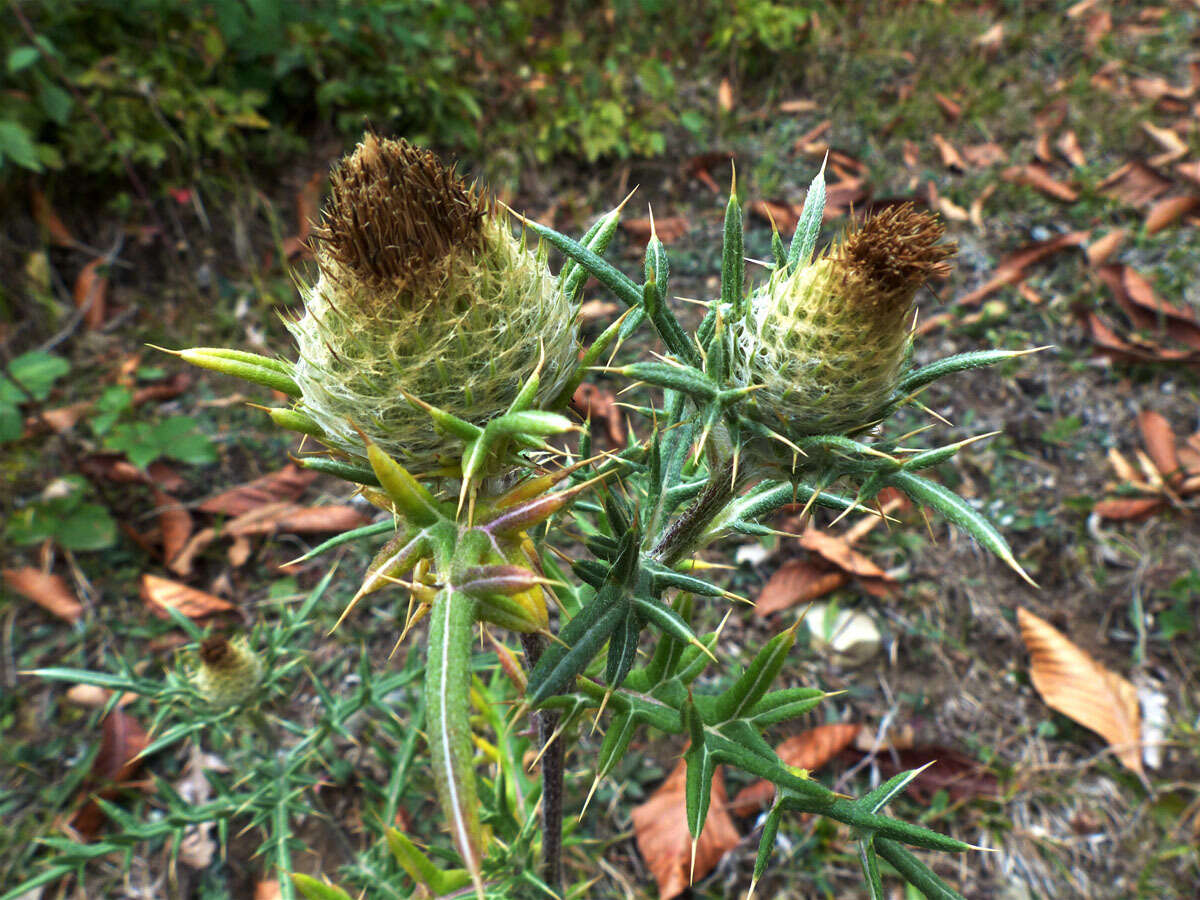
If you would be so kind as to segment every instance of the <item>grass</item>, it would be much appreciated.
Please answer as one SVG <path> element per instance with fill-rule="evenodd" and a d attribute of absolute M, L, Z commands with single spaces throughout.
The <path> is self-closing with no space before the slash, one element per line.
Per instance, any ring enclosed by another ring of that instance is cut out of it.
<path fill-rule="evenodd" d="M 1186 510 L 1127 525 L 1094 521 L 1088 512 L 1111 478 L 1105 453 L 1139 447 L 1134 416 L 1143 407 L 1162 411 L 1181 434 L 1194 429 L 1200 391 L 1195 374 L 1177 367 L 1097 365 L 1073 310 L 1111 303 L 1078 254 L 1059 254 L 1034 267 L 1027 283 L 1047 302 L 1035 306 L 1007 287 L 983 321 L 948 302 L 984 281 L 1001 258 L 1030 241 L 1077 229 L 1131 228 L 1117 258 L 1149 276 L 1164 299 L 1200 310 L 1192 280 L 1200 233 L 1187 223 L 1147 236 L 1139 211 L 1099 193 L 1098 186 L 1119 164 L 1159 152 L 1140 123 L 1165 120 L 1149 100 L 1114 95 L 1092 81 L 1105 64 L 1183 84 L 1199 11 L 1176 1 L 1149 33 L 1129 34 L 1137 10 L 1113 8 L 1116 28 L 1089 51 L 1085 21 L 1064 17 L 1062 4 L 1016 2 L 982 10 L 960 4 L 862 4 L 823 16 L 814 49 L 778 97 L 741 96 L 716 148 L 676 134 L 673 159 L 584 167 L 567 159 L 517 186 L 515 207 L 587 212 L 606 208 L 622 183 L 643 185 L 636 201 L 691 219 L 694 228 L 671 248 L 677 295 L 708 296 L 717 264 L 700 253 L 719 232 L 723 202 L 678 173 L 674 159 L 717 148 L 736 154 L 744 199 L 799 200 L 820 159 L 792 154 L 795 139 L 829 117 L 832 145 L 864 163 L 874 197 L 908 196 L 928 182 L 964 209 L 988 187 L 982 227 L 951 225 L 961 251 L 955 275 L 922 310 L 923 320 L 945 306 L 951 318 L 917 345 L 930 355 L 985 346 L 1057 345 L 1058 350 L 1005 370 L 963 375 L 929 402 L 955 424 L 938 432 L 946 439 L 996 427 L 1004 435 L 959 457 L 941 477 L 985 503 L 1043 589 L 1035 593 L 936 522 L 933 535 L 909 528 L 871 534 L 862 550 L 901 575 L 902 590 L 882 602 L 844 589 L 838 602 L 869 610 L 887 631 L 888 651 L 861 668 L 846 671 L 798 650 L 788 679 L 845 692 L 823 714 L 877 726 L 883 721 L 912 724 L 921 742 L 955 747 L 982 760 L 1003 786 L 1001 801 L 937 799 L 927 808 L 905 799 L 895 811 L 996 851 L 938 868 L 969 897 L 1187 898 L 1200 877 L 1197 700 L 1200 560 Z M 37 873 L 47 851 L 34 840 L 58 834 L 97 750 L 97 713 L 64 702 L 60 686 L 16 674 L 49 664 L 103 671 L 125 658 L 145 677 L 160 678 L 181 666 L 176 624 L 147 617 L 136 582 L 158 563 L 128 539 L 110 551 L 55 560 L 91 602 L 93 613 L 72 630 L 13 596 L 0 605 L 0 779 L 9 787 L 0 800 L 0 887 Z M 330 155 L 314 152 L 285 182 L 258 185 L 246 174 L 205 188 L 201 206 L 166 203 L 160 215 L 182 249 L 170 254 L 131 245 L 109 276 L 114 301 L 133 313 L 103 333 L 74 332 L 60 347 L 74 366 L 54 404 L 92 398 L 142 344 L 283 345 L 275 311 L 295 303 L 275 250 L 294 225 L 293 193 Z M 1106 664 L 1167 695 L 1167 763 L 1142 782 L 1122 770 L 1095 736 L 1048 709 L 1032 689 L 1013 616 L 1019 604 L 1051 619 Z M 296 855 L 300 868 L 330 873 L 372 843 L 362 817 L 397 810 L 431 841 L 428 777 L 418 752 L 398 798 L 378 796 L 411 734 L 403 696 L 385 698 L 305 762 L 304 775 L 330 784 L 325 810 L 292 819 L 296 834 L 317 853 Z M 338 574 L 294 648 L 301 664 L 279 684 L 276 713 L 305 727 L 348 702 L 369 672 L 406 672 L 416 663 L 387 661 L 401 599 L 385 599 L 325 638 L 366 556 L 345 550 Z M 595 874 L 590 855 L 602 850 L 606 874 L 595 896 L 655 896 L 631 838 L 629 813 L 674 765 L 679 747 L 643 746 L 601 790 L 574 834 L 567 860 L 581 879 Z M 194 388 L 153 415 L 201 415 L 221 451 L 217 467 L 180 469 L 188 484 L 176 493 L 188 501 L 275 469 L 291 448 L 255 411 L 229 404 L 229 383 L 202 377 Z M 848 835 L 825 824 L 791 821 L 781 833 L 788 846 L 758 890 L 771 897 L 862 896 Z M 281 540 L 260 544 L 250 569 L 233 569 L 215 549 L 204 557 L 198 585 L 226 588 L 253 619 L 279 628 L 293 591 L 304 595 L 326 569 L 323 563 L 284 577 L 271 571 L 298 548 Z M 10 509 L 25 504 L 96 448 L 84 422 L 73 433 L 5 447 L 0 495 Z M 1001 178 L 1003 168 L 1033 160 L 1039 116 L 1058 102 L 1087 165 L 1054 164 L 1055 176 L 1076 182 L 1082 199 L 1067 205 Z M 229 858 L 212 871 L 175 873 L 180 896 L 246 896 L 267 869 L 242 817 L 234 817 Z M 45 246 L 35 225 L 18 213 L 2 238 L 7 258 L 27 260 L 40 253 L 63 278 L 81 263 L 72 250 Z M 928 137 L 937 132 L 958 147 L 993 141 L 1005 149 L 1008 163 L 957 173 L 945 171 Z M 712 898 L 744 895 L 757 844 L 748 838 L 693 895 Z M 107 486 L 100 497 L 117 518 L 143 530 L 152 524 L 153 497 L 140 486 Z M 60 293 L 3 336 L 36 345 L 61 327 L 68 314 Z M 136 884 L 166 884 L 162 836 L 133 848 L 131 877 Z M 70 224 L 102 246 L 116 225 L 99 202 L 61 210 Z M 80 881 L 91 896 L 114 896 L 124 864 L 102 859 Z M 738 617 L 722 650 L 757 647 L 771 630 L 749 613 Z M 181 745 L 156 758 L 151 769 L 168 783 L 179 781 L 189 760 Z M 731 589 L 753 596 L 777 563 L 732 572 Z M 248 731 L 229 735 L 228 759 L 247 760 L 262 739 Z M 752 219 L 747 255 L 766 257 L 770 230 Z M 779 115 L 770 101 L 800 96 L 817 102 L 810 112 Z M 368 850 L 356 865 L 399 876 L 385 854 Z M 1005 38 L 992 54 L 971 43 L 999 22 Z M 577 807 L 592 779 L 582 770 L 567 787 Z M 940 93 L 963 106 L 962 117 L 949 121 L 934 96 Z M 585 734 L 576 759 L 584 771 L 599 744 Z M 160 808 L 161 800 L 131 791 L 120 803 Z M 35 555 L 6 546 L 4 565 L 28 564 Z M 148 724 L 159 708 L 139 700 L 128 711 Z M 628 242 L 614 256 L 631 268 L 640 249 Z M 906 140 L 919 145 L 918 166 L 904 163 Z M 868 769 L 847 790 L 867 786 Z"/>

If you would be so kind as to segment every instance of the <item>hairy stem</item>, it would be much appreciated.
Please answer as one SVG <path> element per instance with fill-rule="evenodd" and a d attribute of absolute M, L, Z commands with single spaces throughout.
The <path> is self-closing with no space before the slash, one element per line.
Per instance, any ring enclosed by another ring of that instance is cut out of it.
<path fill-rule="evenodd" d="M 556 891 L 561 885 L 562 870 L 563 786 L 564 782 L 565 750 L 561 735 L 551 746 L 547 747 L 559 723 L 559 713 L 549 710 L 540 710 L 533 713 L 538 731 L 539 749 L 544 750 L 541 760 L 542 786 L 542 879 Z M 528 668 L 532 670 L 540 658 L 544 647 L 544 639 L 536 634 L 520 634 Z"/>
<path fill-rule="evenodd" d="M 670 524 L 650 554 L 668 566 L 672 566 L 695 550 L 701 537 L 714 518 L 723 511 L 736 492 L 737 486 L 734 482 L 732 461 L 711 470 L 708 484 L 694 502 Z"/>

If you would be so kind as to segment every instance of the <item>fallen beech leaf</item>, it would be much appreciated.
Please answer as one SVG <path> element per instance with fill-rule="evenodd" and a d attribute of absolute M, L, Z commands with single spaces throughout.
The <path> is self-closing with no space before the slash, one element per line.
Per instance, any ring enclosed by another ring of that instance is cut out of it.
<path fill-rule="evenodd" d="M 220 535 L 217 529 L 212 527 L 203 529 L 194 534 L 184 547 L 167 565 L 168 569 L 175 574 L 184 577 L 190 576 L 194 569 L 194 563 L 197 556 L 218 539 Z"/>
<path fill-rule="evenodd" d="M 295 196 L 297 216 L 297 231 L 295 235 L 285 238 L 281 244 L 285 259 L 289 259 L 307 250 L 307 240 L 311 233 L 312 226 L 318 217 L 326 174 L 323 169 L 314 173 Z"/>
<path fill-rule="evenodd" d="M 3 569 L 3 580 L 10 589 L 32 601 L 57 617 L 72 624 L 78 622 L 84 610 L 65 580 L 60 576 L 45 572 L 35 567 L 25 567 L 18 569 Z"/>
<path fill-rule="evenodd" d="M 728 78 L 723 78 L 718 87 L 718 106 L 724 112 L 731 112 L 734 106 L 733 88 Z"/>
<path fill-rule="evenodd" d="M 1079 0 L 1067 9 L 1066 15 L 1070 18 L 1075 19 L 1084 15 L 1103 0 Z"/>
<path fill-rule="evenodd" d="M 238 535 L 227 550 L 227 558 L 229 562 L 233 567 L 238 568 L 245 564 L 249 559 L 252 554 L 252 545 L 248 537 L 244 535 Z"/>
<path fill-rule="evenodd" d="M 1173 224 L 1185 214 L 1200 206 L 1200 197 L 1193 195 L 1184 195 L 1165 198 L 1156 202 L 1147 213 L 1144 225 L 1147 235 L 1154 234 Z"/>
<path fill-rule="evenodd" d="M 1089 263 L 1095 267 L 1106 262 L 1118 248 L 1129 232 L 1123 228 L 1115 228 L 1086 247 L 1086 253 Z"/>
<path fill-rule="evenodd" d="M 906 138 L 903 143 L 902 152 L 902 157 L 905 164 L 909 169 L 914 169 L 920 167 L 920 152 L 916 143 Z"/>
<path fill-rule="evenodd" d="M 1172 183 L 1146 164 L 1136 160 L 1125 164 L 1112 173 L 1100 183 L 1099 188 L 1101 193 L 1132 206 L 1142 206 L 1157 198 L 1171 187 Z"/>
<path fill-rule="evenodd" d="M 287 503 L 275 503 L 251 511 L 228 522 L 222 530 L 223 534 L 233 536 L 280 533 L 302 534 L 347 531 L 368 524 L 370 519 L 355 507 L 346 505 L 337 505 L 305 507 Z"/>
<path fill-rule="evenodd" d="M 959 152 L 949 141 L 940 134 L 934 133 L 931 138 L 941 157 L 942 164 L 947 168 L 961 172 L 965 172 L 969 167 Z"/>
<path fill-rule="evenodd" d="M 174 497 L 155 488 L 154 498 L 158 513 L 158 519 L 162 542 L 163 558 L 168 564 L 177 557 L 187 544 L 193 531 L 192 517 L 185 507 Z"/>
<path fill-rule="evenodd" d="M 978 196 L 973 199 L 969 208 L 969 218 L 972 224 L 978 229 L 982 231 L 985 226 L 983 215 L 983 209 L 985 202 L 996 192 L 997 186 L 994 182 L 984 187 Z"/>
<path fill-rule="evenodd" d="M 1023 166 L 1015 166 L 1004 171 L 1003 176 L 1005 180 L 1029 186 L 1051 198 L 1065 202 L 1072 203 L 1078 199 L 1078 192 L 1068 185 L 1054 179 L 1046 168 L 1036 163 L 1030 163 Z"/>
<path fill-rule="evenodd" d="M 578 387 L 571 401 L 572 408 L 584 418 L 604 422 L 606 434 L 609 440 L 615 447 L 622 448 L 626 446 L 627 438 L 624 418 L 613 394 L 609 391 L 595 384 L 584 382 Z"/>
<path fill-rule="evenodd" d="M 1068 248 L 1085 246 L 1090 236 L 1090 230 L 1069 233 L 1027 245 L 1012 253 L 998 264 L 991 278 L 983 285 L 958 299 L 957 305 L 975 305 L 1001 288 L 1015 283 L 1024 277 L 1027 268 L 1047 257 Z"/>
<path fill-rule="evenodd" d="M 1196 183 L 1200 184 L 1200 160 L 1191 162 L 1176 164 L 1175 169 L 1180 175 Z"/>
<path fill-rule="evenodd" d="M 1190 312 L 1161 300 L 1156 294 L 1148 281 L 1135 270 L 1127 266 L 1103 266 L 1097 272 L 1135 327 L 1145 332 L 1167 337 L 1200 352 L 1200 325 Z"/>
<path fill-rule="evenodd" d="M 776 747 L 776 754 L 787 765 L 813 772 L 824 766 L 840 752 L 851 744 L 861 729 L 861 725 L 854 723 L 835 723 L 815 727 L 784 741 Z M 730 811 L 735 815 L 745 816 L 765 807 L 771 803 L 775 795 L 775 785 L 764 779 L 755 782 L 740 791 L 730 805 Z"/>
<path fill-rule="evenodd" d="M 266 504 L 281 501 L 296 501 L 317 477 L 317 473 L 290 464 L 281 469 L 247 483 L 235 487 L 207 499 L 196 508 L 203 512 L 231 516 L 239 516 Z"/>
<path fill-rule="evenodd" d="M 962 108 L 960 104 L 940 93 L 934 92 L 934 99 L 946 119 L 951 122 L 956 121 L 962 116 Z"/>
<path fill-rule="evenodd" d="M 860 178 L 851 178 L 828 185 L 826 189 L 826 206 L 823 217 L 823 221 L 830 221 L 843 215 L 851 208 L 858 210 L 864 207 L 870 195 L 865 186 L 865 182 Z"/>
<path fill-rule="evenodd" d="M 167 619 L 166 609 L 174 609 L 189 618 L 197 619 L 234 609 L 233 605 L 222 598 L 171 580 L 148 574 L 143 574 L 141 585 L 143 599 L 150 604 L 155 613 Z"/>
<path fill-rule="evenodd" d="M 106 816 L 90 796 L 96 794 L 107 799 L 115 797 L 121 786 L 131 781 L 144 761 L 138 756 L 149 744 L 149 735 L 135 718 L 116 708 L 101 722 L 101 743 L 81 795 L 88 798 L 72 818 L 71 825 L 86 841 L 95 838 Z"/>
<path fill-rule="evenodd" d="M 80 401 L 69 405 L 39 412 L 26 418 L 25 422 L 26 436 L 38 434 L 47 428 L 57 434 L 62 434 L 71 430 L 78 422 L 84 416 L 92 409 L 93 405 L 92 401 Z"/>
<path fill-rule="evenodd" d="M 77 309 L 84 311 L 84 321 L 89 328 L 96 329 L 104 323 L 108 281 L 106 275 L 100 274 L 100 267 L 106 265 L 108 261 L 102 257 L 97 258 L 86 264 L 77 277 L 74 285 L 73 294 L 74 304 Z"/>
<path fill-rule="evenodd" d="M 67 700 L 77 705 L 89 708 L 100 708 L 107 704 L 113 692 L 108 689 L 89 684 L 75 684 L 65 694 Z M 137 694 L 127 691 L 121 695 L 117 702 L 117 708 L 123 707 L 136 698 Z"/>
<path fill-rule="evenodd" d="M 670 244 L 680 239 L 690 228 L 689 220 L 681 215 L 663 218 L 655 218 L 652 222 L 651 218 L 624 220 L 620 223 L 621 228 L 640 243 L 648 243 L 652 232 L 652 224 L 654 232 L 664 244 Z"/>
<path fill-rule="evenodd" d="M 832 119 L 826 119 L 795 140 L 792 147 L 794 151 L 808 154 L 823 153 L 828 149 L 828 143 L 818 142 L 819 138 L 832 127 Z"/>
<path fill-rule="evenodd" d="M 187 390 L 192 384 L 192 375 L 187 372 L 179 372 L 167 379 L 138 388 L 134 393 L 132 399 L 132 406 L 137 407 L 149 402 L 160 402 L 175 398 Z"/>
<path fill-rule="evenodd" d="M 1105 36 L 1112 31 L 1113 24 L 1112 13 L 1108 10 L 1102 10 L 1089 18 L 1086 24 L 1084 45 L 1090 51 L 1094 51 Z M 1104 78 L 1098 84 L 1095 75 L 1091 82 L 1098 87 L 1111 91 L 1112 87 L 1104 83 Z"/>
<path fill-rule="evenodd" d="M 722 857 L 739 843 L 740 837 L 727 808 L 727 797 L 722 769 L 718 767 L 713 775 L 710 804 L 702 831 L 696 842 L 693 870 L 692 839 L 687 826 L 686 813 L 686 765 L 682 760 L 648 801 L 634 809 L 632 815 L 637 846 L 657 882 L 660 898 L 670 900 L 685 891 L 693 881 L 701 879 L 716 866 Z"/>
<path fill-rule="evenodd" d="M 818 104 L 814 100 L 800 98 L 781 102 L 777 108 L 779 112 L 789 114 L 801 113 L 814 111 L 818 108 Z"/>
<path fill-rule="evenodd" d="M 1086 159 L 1079 144 L 1076 133 L 1072 130 L 1066 130 L 1060 136 L 1055 145 L 1060 154 L 1074 167 L 1079 168 L 1086 166 Z"/>
<path fill-rule="evenodd" d="M 1142 121 L 1141 126 L 1143 131 L 1162 147 L 1165 151 L 1147 160 L 1150 166 L 1161 166 L 1175 161 L 1187 155 L 1188 145 L 1177 132 L 1170 128 L 1161 127 L 1149 121 Z"/>
<path fill-rule="evenodd" d="M 1178 481 L 1183 474 L 1176 448 L 1175 436 L 1166 418 L 1159 413 L 1149 410 L 1144 410 L 1138 414 L 1138 424 L 1147 452 L 1154 465 L 1163 478 L 1168 481 Z"/>
<path fill-rule="evenodd" d="M 616 318 L 621 311 L 620 305 L 611 301 L 593 299 L 582 304 L 579 311 L 579 319 L 584 323 L 596 321 L 610 322 Z"/>
<path fill-rule="evenodd" d="M 279 900 L 283 896 L 279 881 L 275 880 L 264 880 L 256 882 L 254 896 L 253 900 Z"/>
<path fill-rule="evenodd" d="M 886 572 L 865 556 L 852 548 L 846 539 L 809 527 L 800 537 L 801 546 L 817 554 L 822 558 L 852 575 L 879 578 L 887 578 Z M 877 521 L 879 517 L 870 517 Z"/>
<path fill-rule="evenodd" d="M 1017 618 L 1023 640 L 1030 654 L 1030 674 L 1034 687 L 1047 705 L 1103 737 L 1126 767 L 1138 773 L 1142 773 L 1140 715 L 1136 689 L 1130 682 L 1106 668 L 1069 640 L 1049 623 L 1023 608 L 1017 607 Z"/>
<path fill-rule="evenodd" d="M 1136 346 L 1118 336 L 1111 326 L 1104 321 L 1094 311 L 1084 310 L 1081 316 L 1089 332 L 1089 336 L 1101 354 L 1115 361 L 1130 362 L 1174 362 L 1200 366 L 1200 354 L 1190 351 L 1159 347 L 1145 348 Z"/>
<path fill-rule="evenodd" d="M 773 223 L 778 231 L 785 235 L 794 232 L 799 220 L 799 213 L 793 205 L 774 200 L 760 200 L 750 203 L 750 211 L 755 214 Z"/>
<path fill-rule="evenodd" d="M 963 159 L 971 166 L 975 168 L 986 168 L 1007 161 L 1007 154 L 1001 145 L 992 141 L 978 144 L 964 146 L 961 153 Z"/>
<path fill-rule="evenodd" d="M 685 174 L 700 181 L 714 193 L 718 193 L 722 190 L 712 176 L 711 171 L 716 166 L 728 163 L 732 158 L 732 154 L 727 152 L 711 152 L 698 155 L 689 159 L 683 167 Z"/>
<path fill-rule="evenodd" d="M 777 612 L 818 598 L 847 584 L 850 579 L 849 573 L 826 564 L 804 559 L 789 559 L 772 575 L 756 600 L 755 613 L 760 617 L 765 617 Z"/>
<path fill-rule="evenodd" d="M 31 204 L 33 217 L 39 226 L 44 229 L 54 245 L 66 247 L 75 247 L 78 243 L 51 205 L 44 193 L 36 187 L 31 190 Z"/>

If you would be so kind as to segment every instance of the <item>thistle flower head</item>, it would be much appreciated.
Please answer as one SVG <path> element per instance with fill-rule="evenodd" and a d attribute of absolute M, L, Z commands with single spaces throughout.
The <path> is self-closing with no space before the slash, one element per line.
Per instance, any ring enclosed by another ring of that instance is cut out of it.
<path fill-rule="evenodd" d="M 192 674 L 191 679 L 194 687 L 205 700 L 217 707 L 229 707 L 244 702 L 253 695 L 261 680 L 263 672 L 262 662 L 250 647 L 248 640 L 243 635 L 230 639 L 220 635 L 207 638 L 202 642 L 199 652 L 199 666 Z"/>
<path fill-rule="evenodd" d="M 297 408 L 316 422 L 337 448 L 360 457 L 365 453 L 356 426 L 388 453 L 414 465 L 429 464 L 452 449 L 430 425 L 429 417 L 404 399 L 406 393 L 478 426 L 505 411 L 545 354 L 537 401 L 553 397 L 572 372 L 577 360 L 575 310 L 556 285 L 543 256 L 513 236 L 504 217 L 495 213 L 489 201 L 428 153 L 403 142 L 368 135 L 334 171 L 332 197 L 316 235 L 317 281 L 303 289 L 305 315 L 288 325 L 300 350 L 293 374 L 302 394 Z"/>
<path fill-rule="evenodd" d="M 762 386 L 755 396 L 756 406 L 764 423 L 794 436 L 851 432 L 871 425 L 886 408 L 909 353 L 916 292 L 929 278 L 948 272 L 947 260 L 955 252 L 952 244 L 941 243 L 944 228 L 936 218 L 907 204 L 871 217 L 810 265 L 790 270 L 783 266 L 751 299 L 751 308 L 739 336 L 742 383 Z"/>

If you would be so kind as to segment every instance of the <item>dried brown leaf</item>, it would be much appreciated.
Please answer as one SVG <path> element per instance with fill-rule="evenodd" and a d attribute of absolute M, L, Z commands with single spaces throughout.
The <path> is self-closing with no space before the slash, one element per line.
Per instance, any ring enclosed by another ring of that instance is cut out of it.
<path fill-rule="evenodd" d="M 1129 233 L 1126 228 L 1115 228 L 1087 246 L 1086 253 L 1089 263 L 1094 266 L 1102 265 L 1114 254 Z"/>
<path fill-rule="evenodd" d="M 237 486 L 207 499 L 198 506 L 199 511 L 220 515 L 239 516 L 266 504 L 281 501 L 296 501 L 317 477 L 317 473 L 290 464 L 281 469 L 247 483 Z"/>
<path fill-rule="evenodd" d="M 835 723 L 815 727 L 784 741 L 776 747 L 776 755 L 787 765 L 813 772 L 823 767 L 854 741 L 862 726 L 855 723 Z M 765 780 L 758 780 L 740 791 L 730 805 L 730 810 L 736 815 L 748 815 L 770 804 L 775 796 L 775 785 Z"/>
<path fill-rule="evenodd" d="M 966 162 L 955 147 L 943 136 L 938 133 L 934 133 L 931 138 L 941 157 L 942 164 L 947 168 L 961 172 L 967 171 L 968 166 Z"/>
<path fill-rule="evenodd" d="M 810 527 L 800 537 L 800 546 L 817 554 L 823 559 L 852 575 L 873 578 L 887 578 L 886 572 L 864 555 L 854 550 L 846 539 Z"/>
<path fill-rule="evenodd" d="M 780 201 L 768 200 L 751 201 L 750 208 L 751 212 L 770 222 L 773 222 L 777 230 L 784 234 L 794 232 L 799 220 L 799 214 L 795 206 Z"/>
<path fill-rule="evenodd" d="M 653 223 L 653 230 L 664 244 L 671 244 L 680 239 L 690 228 L 690 223 L 687 217 L 681 216 L 664 217 L 652 219 L 648 218 L 623 220 L 620 225 L 632 238 L 643 244 L 648 243 L 651 236 Z"/>
<path fill-rule="evenodd" d="M 793 144 L 793 150 L 804 154 L 824 153 L 828 148 L 828 143 L 817 140 L 822 136 L 832 127 L 832 119 L 826 119 L 798 138 Z"/>
<path fill-rule="evenodd" d="M 935 92 L 934 99 L 945 118 L 951 122 L 957 121 L 962 115 L 962 105 L 943 94 Z"/>
<path fill-rule="evenodd" d="M 1000 144 L 993 142 L 985 142 L 976 144 L 963 146 L 961 154 L 963 159 L 973 168 L 985 168 L 1002 163 L 1007 161 L 1007 154 Z"/>
<path fill-rule="evenodd" d="M 143 762 L 138 756 L 149 744 L 149 735 L 136 719 L 119 709 L 115 709 L 102 721 L 100 749 L 94 759 L 87 781 L 80 795 L 86 799 L 71 819 L 71 825 L 84 840 L 90 840 L 96 836 L 104 822 L 106 816 L 92 797 L 97 794 L 107 799 L 115 796 L 120 787 L 131 781 Z"/>
<path fill-rule="evenodd" d="M 100 273 L 100 268 L 108 263 L 104 258 L 97 258 L 87 263 L 76 278 L 73 291 L 74 304 L 77 309 L 82 310 L 85 324 L 92 329 L 97 329 L 103 324 L 106 313 L 106 302 L 108 283 L 107 276 Z"/>
<path fill-rule="evenodd" d="M 974 305 L 1004 287 L 1015 283 L 1024 277 L 1027 268 L 1053 254 L 1072 247 L 1085 246 L 1090 237 L 1091 231 L 1082 231 L 1069 233 L 1027 245 L 1014 252 L 999 263 L 992 276 L 985 284 L 957 300 L 958 305 Z"/>
<path fill-rule="evenodd" d="M 1114 750 L 1117 757 L 1127 768 L 1142 773 L 1140 714 L 1137 691 L 1129 681 L 1103 666 L 1047 622 L 1019 606 L 1017 616 L 1022 638 L 1031 656 L 1030 673 L 1034 687 L 1047 705 L 1103 737 Z"/>
<path fill-rule="evenodd" d="M 141 585 L 143 598 L 157 615 L 167 619 L 166 609 L 174 609 L 189 618 L 197 619 L 234 609 L 233 605 L 219 597 L 171 580 L 148 574 L 143 574 Z"/>
<path fill-rule="evenodd" d="M 1179 457 L 1177 453 L 1175 436 L 1166 418 L 1159 413 L 1151 410 L 1144 410 L 1138 414 L 1138 424 L 1142 439 L 1150 458 L 1158 472 L 1167 481 L 1178 481 L 1183 475 Z"/>
<path fill-rule="evenodd" d="M 1052 198 L 1063 202 L 1072 203 L 1078 199 L 1078 191 L 1070 186 L 1055 179 L 1044 166 L 1036 163 L 1030 163 L 1023 166 L 1015 166 L 1005 170 L 1003 174 L 1004 179 L 1015 183 L 1027 185 Z"/>
<path fill-rule="evenodd" d="M 1055 145 L 1060 154 L 1074 167 L 1079 168 L 1086 166 L 1086 158 L 1083 153 L 1076 134 L 1073 130 L 1068 129 L 1061 134 Z"/>
<path fill-rule="evenodd" d="M 225 535 L 235 536 L 280 533 L 303 534 L 345 531 L 360 527 L 369 523 L 369 518 L 352 505 L 336 505 L 308 507 L 282 502 L 267 505 L 244 514 L 228 522 L 222 530 Z"/>
<path fill-rule="evenodd" d="M 1099 184 L 1100 193 L 1132 206 L 1141 206 L 1149 203 L 1171 188 L 1171 182 L 1145 163 L 1135 160 L 1121 166 Z"/>
<path fill-rule="evenodd" d="M 632 816 L 638 849 L 655 878 L 662 900 L 669 900 L 684 892 L 694 879 L 698 880 L 712 870 L 726 853 L 738 845 L 740 838 L 727 807 L 727 797 L 722 769 L 718 767 L 713 775 L 710 804 L 702 831 L 696 843 L 693 869 L 692 839 L 687 826 L 686 813 L 686 765 L 682 760 L 650 799 L 633 810 Z"/>
<path fill-rule="evenodd" d="M 732 111 L 734 107 L 734 96 L 732 86 L 728 78 L 723 78 L 719 84 L 718 89 L 718 106 L 722 111 L 727 113 Z"/>
<path fill-rule="evenodd" d="M 761 617 L 816 599 L 848 583 L 851 577 L 847 572 L 812 560 L 791 559 L 784 562 L 771 577 L 757 599 L 755 609 L 756 614 Z"/>
<path fill-rule="evenodd" d="M 1188 151 L 1188 146 L 1186 142 L 1176 131 L 1171 128 L 1159 126 L 1150 121 L 1143 121 L 1140 128 L 1163 148 L 1163 152 L 1147 160 L 1150 166 L 1159 166 L 1168 164 L 1184 157 Z"/>
<path fill-rule="evenodd" d="M 60 576 L 32 567 L 25 567 L 18 569 L 3 569 L 3 579 L 9 589 L 32 601 L 50 613 L 72 624 L 78 622 L 84 610 L 65 580 Z"/>
<path fill-rule="evenodd" d="M 1200 197 L 1193 195 L 1166 197 L 1153 204 L 1146 214 L 1144 226 L 1147 234 L 1152 235 L 1172 225 L 1184 215 L 1200 206 Z"/>
<path fill-rule="evenodd" d="M 604 423 L 606 435 L 613 446 L 620 448 L 626 447 L 627 439 L 625 419 L 612 392 L 592 383 L 584 382 L 576 390 L 571 401 L 571 407 L 584 418 Z"/>
<path fill-rule="evenodd" d="M 177 499 L 155 488 L 154 497 L 158 513 L 159 528 L 162 542 L 163 558 L 168 564 L 178 556 L 187 545 L 193 530 L 193 522 L 190 513 Z"/>

